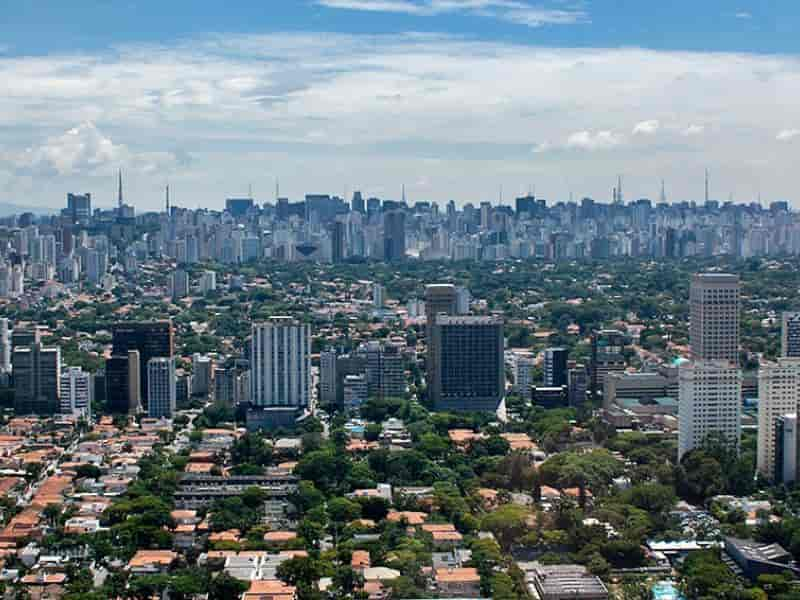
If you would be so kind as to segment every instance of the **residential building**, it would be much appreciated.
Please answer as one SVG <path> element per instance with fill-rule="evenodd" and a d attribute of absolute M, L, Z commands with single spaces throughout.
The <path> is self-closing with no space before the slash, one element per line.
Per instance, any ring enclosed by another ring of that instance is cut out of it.
<path fill-rule="evenodd" d="M 757 468 L 760 474 L 770 480 L 776 480 L 779 475 L 776 471 L 776 455 L 778 451 L 776 439 L 776 429 L 779 419 L 785 415 L 797 413 L 800 399 L 800 358 L 780 358 L 775 362 L 763 361 L 760 365 L 758 375 L 758 428 L 757 451 Z"/>
<path fill-rule="evenodd" d="M 368 389 L 366 377 L 363 375 L 348 375 L 344 377 L 343 391 L 344 403 L 344 408 L 349 411 L 356 410 L 368 399 Z"/>
<path fill-rule="evenodd" d="M 740 426 L 741 408 L 741 388 L 742 378 L 741 371 L 725 360 L 688 362 L 679 367 L 679 410 L 678 414 L 679 428 L 678 442 L 679 448 L 679 460 L 686 452 L 701 446 L 707 439 L 709 435 L 718 435 L 738 450 L 741 434 Z"/>
<path fill-rule="evenodd" d="M 309 407 L 310 397 L 310 355 L 311 337 L 309 325 L 300 323 L 289 317 L 273 317 L 267 322 L 253 324 L 251 346 L 251 404 L 260 407 L 281 407 L 304 408 Z"/>
<path fill-rule="evenodd" d="M 146 403 L 149 389 L 147 382 L 148 364 L 151 358 L 158 357 L 170 358 L 174 356 L 174 330 L 170 320 L 147 322 L 121 322 L 112 327 L 112 354 L 116 356 L 127 356 L 130 350 L 137 350 L 139 354 L 139 368 L 140 384 L 139 389 L 144 403 Z"/>
<path fill-rule="evenodd" d="M 62 413 L 87 418 L 91 417 L 93 390 L 93 376 L 79 367 L 68 367 L 62 371 L 60 385 L 60 408 Z"/>
<path fill-rule="evenodd" d="M 591 339 L 590 386 L 590 393 L 595 401 L 599 399 L 604 387 L 606 377 L 608 373 L 625 371 L 626 363 L 624 351 L 630 340 L 623 332 L 612 329 L 605 329 L 593 333 Z M 603 397 L 603 407 L 608 408 L 606 401 Z"/>

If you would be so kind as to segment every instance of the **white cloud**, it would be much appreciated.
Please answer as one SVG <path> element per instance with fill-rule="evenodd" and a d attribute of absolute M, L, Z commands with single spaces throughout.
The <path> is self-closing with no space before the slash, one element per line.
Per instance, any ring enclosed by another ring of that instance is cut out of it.
<path fill-rule="evenodd" d="M 742 19 L 746 20 L 754 18 L 753 17 L 751 13 L 747 11 L 739 11 L 733 14 L 733 16 L 738 19 Z"/>
<path fill-rule="evenodd" d="M 660 122 L 654 119 L 641 122 L 635 125 L 632 132 L 635 135 L 650 135 L 655 133 L 659 130 L 660 126 Z"/>
<path fill-rule="evenodd" d="M 121 162 L 133 191 L 146 204 L 151 184 L 154 206 L 160 206 L 164 179 L 154 175 L 170 169 L 170 183 L 195 205 L 216 206 L 244 181 L 264 190 L 275 188 L 264 173 L 280 176 L 281 191 L 294 199 L 313 188 L 336 192 L 347 185 L 368 191 L 400 189 L 401 182 L 415 182 L 420 172 L 429 174 L 428 199 L 476 200 L 495 193 L 499 181 L 509 189 L 527 185 L 534 176 L 543 195 L 559 200 L 568 193 L 563 172 L 575 172 L 574 194 L 592 195 L 611 188 L 607 179 L 624 152 L 625 169 L 645 181 L 672 180 L 670 197 L 692 199 L 696 188 L 685 174 L 711 167 L 721 185 L 743 199 L 763 180 L 764 197 L 792 195 L 790 152 L 778 153 L 765 164 L 755 164 L 751 149 L 800 120 L 800 105 L 790 100 L 800 95 L 800 60 L 797 56 L 654 51 L 636 48 L 549 48 L 425 34 L 358 36 L 308 33 L 257 35 L 218 35 L 165 44 L 122 47 L 109 52 L 38 57 L 0 56 L 0 130 L 0 183 L 11 181 L 7 201 L 14 200 L 14 178 L 25 172 L 36 172 L 37 197 L 61 197 L 66 186 L 99 193 L 92 178 L 114 171 Z M 634 114 L 660 123 L 657 136 L 633 135 Z M 646 185 L 633 176 L 626 181 L 627 195 L 658 196 Z M 688 135 L 703 152 L 685 153 Z M 173 152 L 176 147 L 192 152 L 191 163 Z M 436 158 L 435 172 L 419 165 Z M 588 154 L 578 150 L 618 150 Z M 547 161 L 532 156 L 546 151 Z"/>
<path fill-rule="evenodd" d="M 701 124 L 691 124 L 681 132 L 683 136 L 689 137 L 698 136 L 704 133 L 705 129 L 705 126 Z"/>
<path fill-rule="evenodd" d="M 622 136 L 612 131 L 605 130 L 593 132 L 585 130 L 571 134 L 566 141 L 566 147 L 591 151 L 598 150 L 607 150 L 618 146 L 623 143 L 624 139 Z"/>
<path fill-rule="evenodd" d="M 59 135 L 50 137 L 40 145 L 29 147 L 17 154 L 11 154 L 8 158 L 13 164 L 18 173 L 42 176 L 86 176 L 107 175 L 119 167 L 129 167 L 144 173 L 154 173 L 162 169 L 190 162 L 188 155 L 161 151 L 138 153 L 131 152 L 127 146 L 115 143 L 107 137 L 91 122 L 87 121 Z"/>
<path fill-rule="evenodd" d="M 434 16 L 453 13 L 462 13 L 467 15 L 492 18 L 530 27 L 539 27 L 547 25 L 569 25 L 588 22 L 589 18 L 586 12 L 576 9 L 550 8 L 530 4 L 521 0 L 316 0 L 318 5 L 330 8 L 370 12 L 383 12 L 407 14 L 417 16 Z"/>
<path fill-rule="evenodd" d="M 779 132 L 775 138 L 779 141 L 788 141 L 800 136 L 800 129 L 784 129 Z"/>

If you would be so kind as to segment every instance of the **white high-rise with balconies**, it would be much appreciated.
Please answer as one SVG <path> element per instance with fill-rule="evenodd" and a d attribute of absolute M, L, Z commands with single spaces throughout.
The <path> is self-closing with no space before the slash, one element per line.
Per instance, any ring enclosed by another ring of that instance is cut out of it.
<path fill-rule="evenodd" d="M 251 354 L 251 403 L 258 407 L 291 407 L 304 408 L 309 406 L 310 398 L 310 349 L 311 345 L 310 326 L 298 322 L 290 317 L 271 317 L 267 322 L 253 324 L 252 329 Z"/>
<path fill-rule="evenodd" d="M 79 367 L 69 367 L 62 370 L 60 382 L 60 407 L 61 413 L 86 418 L 91 417 L 91 408 L 93 393 L 93 387 L 92 374 L 84 371 Z"/>

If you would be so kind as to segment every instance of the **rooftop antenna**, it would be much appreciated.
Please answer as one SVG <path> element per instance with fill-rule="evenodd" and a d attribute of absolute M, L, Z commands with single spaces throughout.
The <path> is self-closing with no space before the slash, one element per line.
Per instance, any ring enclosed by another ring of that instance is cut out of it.
<path fill-rule="evenodd" d="M 248 184 L 248 198 L 252 199 L 253 197 L 252 188 L 252 184 Z"/>
<path fill-rule="evenodd" d="M 121 167 L 118 172 L 118 207 L 121 208 L 123 207 L 123 195 L 122 174 Z"/>
<path fill-rule="evenodd" d="M 279 185 L 279 181 L 278 177 L 276 177 L 275 186 L 275 196 L 276 204 L 280 196 Z"/>
<path fill-rule="evenodd" d="M 622 185 L 622 176 L 618 174 L 617 194 L 616 201 L 618 204 L 622 204 L 623 200 Z"/>
<path fill-rule="evenodd" d="M 662 203 L 666 203 L 665 182 L 663 178 L 661 179 L 661 183 L 660 202 Z"/>
<path fill-rule="evenodd" d="M 708 203 L 709 201 L 709 171 L 706 167 L 705 174 L 705 202 Z"/>
<path fill-rule="evenodd" d="M 168 216 L 170 213 L 170 193 L 169 184 L 166 184 L 166 212 Z"/>
<path fill-rule="evenodd" d="M 402 201 L 405 205 L 406 201 L 406 199 L 405 186 L 403 182 L 401 189 Z"/>
<path fill-rule="evenodd" d="M 499 205 L 502 205 L 503 203 L 503 186 L 504 185 L 500 184 L 499 193 Z"/>

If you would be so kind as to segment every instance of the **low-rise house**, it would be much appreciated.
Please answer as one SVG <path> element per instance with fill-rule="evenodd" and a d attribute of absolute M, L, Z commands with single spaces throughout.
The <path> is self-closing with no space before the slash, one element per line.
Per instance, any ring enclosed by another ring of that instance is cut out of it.
<path fill-rule="evenodd" d="M 128 564 L 128 569 L 134 574 L 144 575 L 145 574 L 154 574 L 167 572 L 178 556 L 175 552 L 168 550 L 138 550 Z"/>
<path fill-rule="evenodd" d="M 293 586 L 289 586 L 278 580 L 258 580 L 252 582 L 250 588 L 242 595 L 242 600 L 297 600 L 296 590 Z"/>
<path fill-rule="evenodd" d="M 441 597 L 458 598 L 480 598 L 480 576 L 475 568 L 467 567 L 465 568 L 452 568 L 436 569 L 434 572 L 434 582 L 435 590 Z"/>

